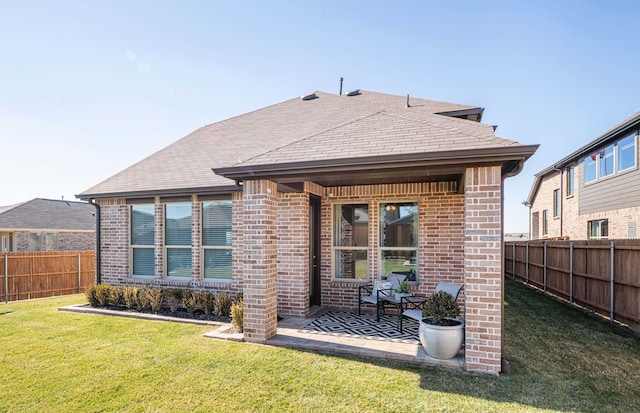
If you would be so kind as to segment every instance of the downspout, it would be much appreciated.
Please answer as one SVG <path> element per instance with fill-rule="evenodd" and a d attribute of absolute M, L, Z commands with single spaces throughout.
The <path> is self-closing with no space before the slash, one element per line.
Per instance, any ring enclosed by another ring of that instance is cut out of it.
<path fill-rule="evenodd" d="M 559 169 L 554 166 L 553 169 L 560 172 L 560 212 L 559 216 L 560 220 L 560 238 L 564 237 L 563 236 L 563 213 L 564 215 L 563 200 L 564 196 L 563 192 L 564 180 L 563 169 Z"/>
<path fill-rule="evenodd" d="M 95 216 L 96 220 L 96 226 L 95 230 L 96 236 L 96 271 L 96 284 L 101 284 L 101 236 L 100 213 L 100 204 L 95 203 L 93 199 L 89 199 L 88 203 L 94 206 L 96 210 Z"/>

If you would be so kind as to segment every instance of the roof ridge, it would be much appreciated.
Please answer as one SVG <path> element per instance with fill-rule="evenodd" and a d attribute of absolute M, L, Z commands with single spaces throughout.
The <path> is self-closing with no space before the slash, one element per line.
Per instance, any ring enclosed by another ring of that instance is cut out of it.
<path fill-rule="evenodd" d="M 353 120 L 337 125 L 316 133 L 309 135 L 305 137 L 288 143 L 272 149 L 268 151 L 264 152 L 242 161 L 242 163 L 250 161 L 257 158 L 264 156 L 268 154 L 282 149 L 292 145 L 297 144 L 311 138 L 318 136 L 327 132 L 333 130 L 343 127 L 347 125 L 355 123 L 367 118 L 386 112 L 385 110 L 381 110 L 375 113 L 371 113 Z M 241 163 L 234 165 L 238 167 Z"/>

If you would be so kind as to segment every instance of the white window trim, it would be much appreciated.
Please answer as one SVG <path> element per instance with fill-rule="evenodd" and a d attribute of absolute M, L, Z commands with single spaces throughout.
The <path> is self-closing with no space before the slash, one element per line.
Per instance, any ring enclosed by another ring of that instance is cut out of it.
<path fill-rule="evenodd" d="M 356 201 L 352 202 L 340 202 L 332 203 L 330 207 L 331 211 L 331 274 L 331 278 L 333 281 L 344 282 L 353 282 L 358 283 L 369 282 L 371 275 L 370 267 L 371 247 L 371 202 L 367 201 L 359 202 Z M 367 205 L 369 213 L 369 221 L 367 225 L 367 246 L 335 246 L 335 207 L 338 205 Z M 360 251 L 366 251 L 368 264 L 367 269 L 367 278 L 365 279 L 336 277 L 336 250 Z"/>
<path fill-rule="evenodd" d="M 155 204 L 143 204 L 146 205 L 153 205 L 154 209 L 154 245 L 144 245 L 132 244 L 132 237 L 131 230 L 132 232 L 133 214 L 133 207 L 136 205 L 129 205 L 129 225 L 128 231 L 129 255 L 129 276 L 132 278 L 151 279 L 155 278 L 155 274 L 153 275 L 142 275 L 134 274 L 134 270 L 133 255 L 134 249 L 154 249 L 154 273 L 158 272 L 157 271 L 155 261 L 155 227 L 157 216 L 155 212 Z"/>
<path fill-rule="evenodd" d="M 419 234 L 420 230 L 419 214 L 420 208 L 420 201 L 417 199 L 403 199 L 401 200 L 394 200 L 380 201 L 378 204 L 378 226 L 377 230 L 378 238 L 378 244 L 377 249 L 380 253 L 378 255 L 378 265 L 379 273 L 382 274 L 383 262 L 382 251 L 415 251 L 416 263 L 414 271 L 415 271 L 415 281 L 411 281 L 411 284 L 420 282 L 419 273 L 419 260 L 418 255 L 420 243 L 420 238 Z M 396 204 L 401 203 L 414 203 L 418 209 L 418 216 L 415 218 L 418 219 L 418 226 L 417 243 L 416 247 L 384 247 L 380 246 L 381 238 L 380 229 L 381 231 L 381 222 L 379 213 L 382 209 L 382 204 L 389 204 L 392 203 Z"/>
<path fill-rule="evenodd" d="M 595 178 L 589 181 L 586 181 L 586 161 L 591 155 L 584 156 L 582 161 L 583 175 L 583 181 L 584 185 L 590 185 L 594 183 L 614 177 L 620 174 L 635 170 L 638 168 L 638 134 L 633 134 L 622 137 L 611 144 L 607 145 L 596 150 L 598 152 L 607 148 L 613 145 L 613 152 L 611 156 L 613 157 L 613 172 L 605 176 L 600 176 L 600 162 L 601 158 L 598 154 L 595 161 L 596 174 Z M 634 164 L 624 169 L 618 169 L 619 143 L 620 141 L 629 137 L 630 136 L 634 136 L 633 143 L 635 149 L 634 152 Z"/>
<path fill-rule="evenodd" d="M 189 204 L 191 208 L 191 220 L 193 224 L 193 202 L 189 201 L 182 201 L 180 202 L 169 202 L 163 203 L 163 232 L 162 236 L 163 250 L 163 273 L 165 277 L 170 280 L 191 280 L 193 277 L 193 271 L 194 267 L 193 258 L 191 264 L 191 273 L 187 276 L 183 276 L 169 275 L 168 270 L 168 253 L 170 249 L 189 249 L 193 257 L 193 231 L 191 234 L 191 244 L 187 245 L 167 245 L 166 241 L 167 231 L 167 213 L 166 209 L 167 205 L 176 204 Z"/>

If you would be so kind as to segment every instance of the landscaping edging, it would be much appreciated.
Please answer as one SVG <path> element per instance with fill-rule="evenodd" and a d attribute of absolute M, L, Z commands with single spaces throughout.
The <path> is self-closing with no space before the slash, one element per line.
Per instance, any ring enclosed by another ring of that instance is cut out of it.
<path fill-rule="evenodd" d="M 76 305 L 68 306 L 58 308 L 58 311 L 64 311 L 91 314 L 97 314 L 132 318 L 149 320 L 166 321 L 204 325 L 230 325 L 230 323 L 206 320 L 202 320 L 178 317 L 174 317 L 150 313 L 134 312 L 119 310 L 114 310 L 103 308 L 92 307 L 87 304 L 80 304 Z"/>

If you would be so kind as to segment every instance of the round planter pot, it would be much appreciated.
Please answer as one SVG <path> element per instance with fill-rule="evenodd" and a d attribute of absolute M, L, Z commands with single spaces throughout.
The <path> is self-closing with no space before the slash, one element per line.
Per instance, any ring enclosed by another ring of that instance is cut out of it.
<path fill-rule="evenodd" d="M 447 319 L 458 324 L 450 326 L 442 326 L 429 324 L 422 320 L 420 322 L 419 331 L 419 335 L 421 343 L 428 355 L 434 358 L 443 359 L 450 359 L 456 356 L 462 344 L 464 337 L 464 323 L 458 320 Z"/>

